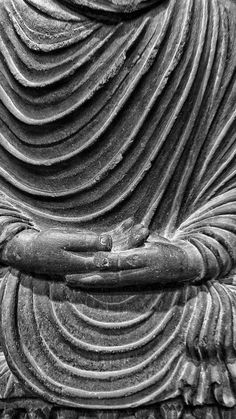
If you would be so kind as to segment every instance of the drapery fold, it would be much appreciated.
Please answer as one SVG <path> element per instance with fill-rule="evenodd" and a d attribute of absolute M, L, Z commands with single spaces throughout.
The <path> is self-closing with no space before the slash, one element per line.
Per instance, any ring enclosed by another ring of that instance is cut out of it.
<path fill-rule="evenodd" d="M 165 2 L 165 0 L 53 0 L 52 7 L 47 4 L 44 0 L 37 2 L 34 0 L 29 0 L 28 2 L 33 5 L 46 11 L 53 10 L 55 14 L 56 8 L 60 14 L 62 9 L 69 8 L 70 13 L 74 12 L 74 14 L 79 13 L 87 13 L 94 18 L 97 19 L 101 17 L 105 18 L 107 21 L 117 19 L 133 18 L 137 14 L 156 6 L 161 3 Z"/>

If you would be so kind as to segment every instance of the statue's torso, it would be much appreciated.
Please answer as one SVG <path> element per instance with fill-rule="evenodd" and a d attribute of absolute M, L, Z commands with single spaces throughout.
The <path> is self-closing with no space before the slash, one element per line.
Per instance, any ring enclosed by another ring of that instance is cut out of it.
<path fill-rule="evenodd" d="M 144 222 L 163 234 L 173 233 L 183 220 L 199 206 L 193 204 L 201 187 L 201 181 L 198 176 L 205 157 L 200 152 L 203 146 L 209 150 L 214 139 L 214 131 L 206 142 L 211 120 L 208 115 L 213 93 L 209 83 L 211 68 L 214 64 L 214 54 L 219 54 L 216 32 L 220 17 L 215 2 L 190 1 L 180 2 L 175 0 L 161 4 L 137 18 L 119 23 L 106 24 L 77 15 L 73 18 L 63 14 L 60 21 L 55 18 L 60 9 L 53 13 L 51 5 L 47 13 L 39 11 L 41 3 L 29 11 L 24 1 L 7 2 L 3 15 L 2 49 L 6 59 L 1 79 L 5 99 L 2 108 L 2 128 L 1 187 L 17 201 L 41 225 L 75 225 L 102 231 L 111 229 L 128 217 L 134 216 L 137 222 Z M 212 119 L 217 108 L 217 101 L 211 111 Z M 192 191 L 191 199 L 187 194 L 190 187 Z M 207 61 L 209 69 L 204 75 Z M 211 170 L 204 176 L 211 176 Z M 6 66 L 11 73 L 6 74 Z M 12 112 L 13 120 L 8 112 Z"/>

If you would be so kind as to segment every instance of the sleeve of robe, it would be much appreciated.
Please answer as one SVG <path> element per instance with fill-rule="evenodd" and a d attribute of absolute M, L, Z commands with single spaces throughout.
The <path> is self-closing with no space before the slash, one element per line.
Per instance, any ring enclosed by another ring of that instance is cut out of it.
<path fill-rule="evenodd" d="M 205 280 L 210 279 L 221 279 L 225 277 L 235 268 L 236 262 L 236 202 L 235 198 L 236 190 L 232 189 L 210 200 L 197 211 L 183 224 L 178 232 L 179 238 L 187 240 L 198 249 L 202 257 L 204 269 L 202 275 Z"/>
<path fill-rule="evenodd" d="M 236 267 L 236 77 L 236 69 L 235 20 L 229 18 L 235 15 L 236 6 L 231 2 L 228 10 L 227 3 L 223 3 L 225 8 L 221 16 L 222 21 L 225 26 L 223 31 L 221 26 L 218 30 L 218 40 L 214 51 L 212 46 L 204 76 L 193 98 L 195 102 L 189 110 L 190 119 L 198 121 L 195 129 L 190 136 L 191 150 L 183 165 L 179 164 L 182 168 L 181 179 L 176 181 L 176 196 L 173 201 L 171 210 L 174 221 L 176 229 L 173 228 L 172 241 L 179 239 L 189 242 L 200 252 L 204 267 L 202 274 L 204 280 L 219 279 L 226 280 Z M 195 105 L 199 99 L 198 95 L 201 99 L 197 115 Z M 206 76 L 208 77 L 208 84 L 205 84 Z M 235 283 L 232 275 L 230 282 Z M 176 212 L 181 215 L 175 217 Z"/>
<path fill-rule="evenodd" d="M 225 94 L 227 100 L 221 100 L 217 117 L 219 118 L 218 126 L 214 127 L 200 153 L 193 172 L 194 176 L 191 177 L 188 192 L 185 196 L 185 201 L 183 204 L 188 215 L 182 221 L 175 233 L 175 238 L 188 241 L 197 248 L 202 257 L 204 268 L 202 275 L 204 280 L 211 279 L 223 279 L 233 272 L 236 265 L 236 110 L 235 106 L 236 100 L 235 71 L 235 51 L 229 64 L 232 74 L 231 82 Z"/>
<path fill-rule="evenodd" d="M 17 234 L 26 229 L 30 229 L 35 228 L 33 222 L 24 214 L 12 204 L 8 198 L 4 194 L 0 192 L 0 252 L 1 252 L 6 243 L 10 240 Z"/>

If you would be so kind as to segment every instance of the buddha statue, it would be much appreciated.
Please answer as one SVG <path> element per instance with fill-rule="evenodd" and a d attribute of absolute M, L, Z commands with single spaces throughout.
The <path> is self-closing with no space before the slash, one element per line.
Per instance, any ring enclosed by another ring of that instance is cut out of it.
<path fill-rule="evenodd" d="M 57 409 L 61 418 L 78 417 L 201 418 L 236 417 L 236 236 L 236 4 L 234 0 L 3 0 L 0 4 L 0 243 L 1 280 L 0 332 L 0 401 L 5 417 L 20 415 L 21 409 L 32 410 L 37 403 Z M 30 417 L 42 417 L 42 412 Z M 196 416 L 202 408 L 203 416 Z"/>

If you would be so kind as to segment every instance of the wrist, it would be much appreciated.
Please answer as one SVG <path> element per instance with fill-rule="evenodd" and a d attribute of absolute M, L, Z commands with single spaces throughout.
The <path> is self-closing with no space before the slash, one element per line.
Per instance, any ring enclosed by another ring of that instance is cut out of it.
<path fill-rule="evenodd" d="M 178 245 L 184 253 L 185 257 L 184 258 L 184 262 L 187 276 L 189 281 L 193 282 L 198 282 L 202 280 L 205 276 L 205 268 L 203 259 L 201 254 L 197 248 L 191 243 L 188 241 L 178 241 Z"/>

